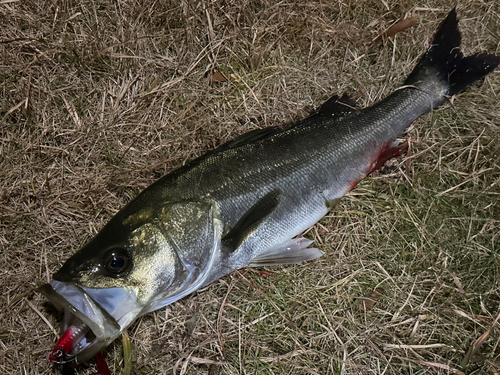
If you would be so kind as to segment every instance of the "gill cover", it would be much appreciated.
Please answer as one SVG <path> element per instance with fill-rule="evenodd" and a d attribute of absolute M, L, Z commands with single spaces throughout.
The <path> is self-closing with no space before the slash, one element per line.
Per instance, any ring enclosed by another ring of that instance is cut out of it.
<path fill-rule="evenodd" d="M 170 304 L 191 293 L 203 285 L 220 253 L 221 239 L 223 227 L 216 206 L 212 203 L 186 201 L 166 205 L 160 211 L 155 220 L 155 225 L 161 232 L 168 243 L 169 252 L 175 253 L 176 257 L 182 265 L 182 271 L 178 273 L 173 281 L 174 288 L 170 287 L 159 289 L 144 308 L 142 314 Z"/>

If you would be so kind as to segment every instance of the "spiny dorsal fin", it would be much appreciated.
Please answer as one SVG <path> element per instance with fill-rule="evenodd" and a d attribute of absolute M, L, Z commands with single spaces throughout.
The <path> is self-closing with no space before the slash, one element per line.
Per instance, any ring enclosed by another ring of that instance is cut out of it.
<path fill-rule="evenodd" d="M 356 101 L 346 94 L 343 94 L 342 97 L 335 95 L 322 104 L 320 106 L 314 113 L 308 117 L 319 116 L 333 116 L 337 117 L 340 116 L 344 116 L 356 110 Z"/>
<path fill-rule="evenodd" d="M 281 189 L 275 189 L 267 194 L 253 205 L 239 220 L 235 225 L 221 240 L 233 250 L 239 247 L 250 234 L 255 231 L 260 224 L 276 209 L 280 201 Z"/>

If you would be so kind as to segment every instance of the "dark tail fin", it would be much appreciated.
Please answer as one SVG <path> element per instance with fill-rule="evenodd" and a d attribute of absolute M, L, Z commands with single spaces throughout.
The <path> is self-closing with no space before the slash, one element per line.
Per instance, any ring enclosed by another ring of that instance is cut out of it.
<path fill-rule="evenodd" d="M 434 68 L 441 81 L 447 83 L 448 88 L 447 95 L 451 96 L 463 90 L 476 81 L 484 77 L 495 69 L 500 64 L 500 57 L 494 55 L 480 54 L 464 57 L 460 49 L 461 36 L 459 31 L 456 11 L 454 8 L 448 15 L 439 28 L 431 45 L 405 82 L 405 85 L 409 85 L 420 86 L 419 83 L 425 80 L 429 73 L 428 68 Z"/>

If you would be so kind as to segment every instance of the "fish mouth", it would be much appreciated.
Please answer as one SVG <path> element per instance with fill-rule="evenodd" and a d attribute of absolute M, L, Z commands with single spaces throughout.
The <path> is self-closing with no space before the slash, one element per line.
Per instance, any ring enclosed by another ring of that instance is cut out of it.
<path fill-rule="evenodd" d="M 76 362 L 78 364 L 88 360 L 113 341 L 128 325 L 133 318 L 135 307 L 135 292 L 121 288 L 108 288 L 98 289 L 81 287 L 72 283 L 53 280 L 49 284 L 41 285 L 40 290 L 59 311 L 64 311 L 64 317 L 61 323 L 61 337 L 49 357 L 50 361 L 58 363 Z"/>

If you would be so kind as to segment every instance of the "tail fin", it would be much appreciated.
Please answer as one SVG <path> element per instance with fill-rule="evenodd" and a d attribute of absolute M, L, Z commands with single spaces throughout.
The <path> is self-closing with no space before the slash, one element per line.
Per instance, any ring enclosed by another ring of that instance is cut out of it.
<path fill-rule="evenodd" d="M 463 90 L 478 80 L 484 77 L 495 69 L 500 64 L 500 57 L 494 55 L 480 54 L 464 57 L 460 49 L 461 36 L 458 27 L 457 17 L 455 7 L 448 15 L 439 28 L 432 43 L 413 71 L 408 77 L 404 84 L 417 86 L 428 77 L 428 69 L 433 68 L 442 82 L 447 84 L 448 89 L 446 95 L 451 96 Z"/>

